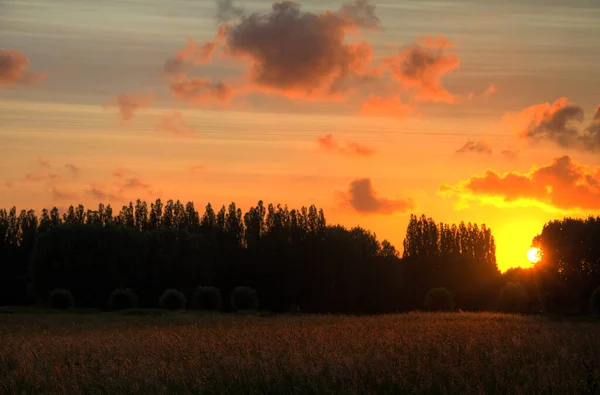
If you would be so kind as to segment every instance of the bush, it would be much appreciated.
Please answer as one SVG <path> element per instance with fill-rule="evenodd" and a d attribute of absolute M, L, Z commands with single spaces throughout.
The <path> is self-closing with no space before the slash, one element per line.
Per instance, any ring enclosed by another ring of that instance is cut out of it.
<path fill-rule="evenodd" d="M 428 310 L 433 311 L 451 311 L 454 309 L 455 305 L 452 295 L 447 289 L 443 288 L 435 288 L 428 291 L 425 301 L 425 306 Z"/>
<path fill-rule="evenodd" d="M 49 294 L 50 304 L 51 308 L 58 309 L 69 309 L 74 307 L 74 299 L 70 291 L 63 289 L 55 289 Z"/>
<path fill-rule="evenodd" d="M 194 309 L 217 311 L 221 310 L 222 306 L 222 299 L 221 294 L 219 289 L 214 287 L 206 287 L 198 286 L 195 291 L 192 300 Z"/>
<path fill-rule="evenodd" d="M 249 310 L 257 310 L 259 302 L 257 293 L 254 289 L 247 287 L 237 287 L 232 291 L 230 300 L 232 309 L 236 311 Z"/>
<path fill-rule="evenodd" d="M 600 315 L 600 286 L 599 286 L 591 293 L 589 304 L 590 302 L 590 312 L 595 315 Z"/>
<path fill-rule="evenodd" d="M 184 308 L 187 300 L 184 294 L 179 291 L 175 289 L 167 289 L 160 298 L 159 303 L 160 307 L 168 310 L 173 311 Z"/>
<path fill-rule="evenodd" d="M 128 288 L 119 288 L 121 289 L 116 289 L 111 292 L 108 305 L 109 309 L 115 311 L 137 308 L 138 301 L 138 297 L 136 293 L 132 290 Z"/>
<path fill-rule="evenodd" d="M 529 301 L 529 298 L 524 288 L 519 284 L 508 282 L 502 289 L 500 295 L 498 306 L 499 311 L 507 313 L 521 313 L 526 312 Z"/>

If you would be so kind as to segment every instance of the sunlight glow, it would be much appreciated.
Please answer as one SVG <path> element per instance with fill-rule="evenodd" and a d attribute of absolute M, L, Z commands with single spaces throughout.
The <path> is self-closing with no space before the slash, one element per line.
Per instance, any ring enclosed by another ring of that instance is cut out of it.
<path fill-rule="evenodd" d="M 541 249 L 533 247 L 535 248 L 531 248 L 527 253 L 527 257 L 531 263 L 535 263 L 534 264 L 540 261 L 541 259 L 541 254 L 542 256 Z"/>

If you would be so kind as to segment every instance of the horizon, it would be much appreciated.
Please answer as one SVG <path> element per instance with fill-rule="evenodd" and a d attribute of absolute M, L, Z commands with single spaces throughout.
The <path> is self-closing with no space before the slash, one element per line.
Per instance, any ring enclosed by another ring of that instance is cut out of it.
<path fill-rule="evenodd" d="M 350 227 L 361 226 L 390 241 L 400 251 L 410 213 L 423 213 L 437 222 L 486 224 L 495 236 L 498 266 L 503 272 L 512 267 L 532 267 L 527 257 L 532 240 L 547 222 L 566 217 L 584 218 L 600 212 L 600 161 L 596 156 L 600 142 L 600 81 L 594 79 L 594 65 L 600 62 L 594 37 L 600 36 L 600 6 L 589 0 L 572 1 L 569 6 L 533 0 L 499 3 L 465 0 L 458 2 L 299 2 L 298 20 L 256 1 L 220 2 L 230 30 L 218 34 L 215 1 L 88 2 L 75 4 L 68 0 L 45 3 L 10 0 L 0 3 L 0 31 L 6 44 L 0 49 L 0 129 L 4 139 L 0 169 L 0 208 L 36 209 L 83 204 L 88 208 L 104 202 L 116 209 L 138 198 L 149 201 L 159 198 L 195 202 L 200 213 L 209 201 L 215 208 L 233 202 L 245 211 L 257 202 L 286 204 L 291 208 L 314 204 L 324 210 L 328 222 Z M 289 46 L 276 29 L 295 28 L 295 35 L 310 30 L 328 50 Z M 268 25 L 265 19 L 240 19 L 238 5 L 250 13 L 291 18 L 289 23 Z M 287 51 L 287 57 L 271 56 L 268 48 Z"/>

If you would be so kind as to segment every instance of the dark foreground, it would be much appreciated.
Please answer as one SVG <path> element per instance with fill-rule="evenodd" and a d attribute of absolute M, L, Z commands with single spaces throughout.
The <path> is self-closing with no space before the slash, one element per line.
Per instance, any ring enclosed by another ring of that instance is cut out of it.
<path fill-rule="evenodd" d="M 0 394 L 11 394 L 335 394 L 600 394 L 600 324 L 591 322 L 563 322 L 539 318 L 486 314 L 436 314 L 418 313 L 373 317 L 344 317 L 322 316 L 292 317 L 206 316 L 174 313 L 162 316 L 43 314 L 0 315 Z"/>

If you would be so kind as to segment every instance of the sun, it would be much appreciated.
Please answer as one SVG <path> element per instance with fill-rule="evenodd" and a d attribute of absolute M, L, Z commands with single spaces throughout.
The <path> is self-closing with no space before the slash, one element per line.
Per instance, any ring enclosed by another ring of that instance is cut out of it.
<path fill-rule="evenodd" d="M 527 253 L 527 257 L 530 262 L 535 264 L 541 260 L 542 253 L 540 249 L 533 247 L 535 248 L 531 248 Z"/>

